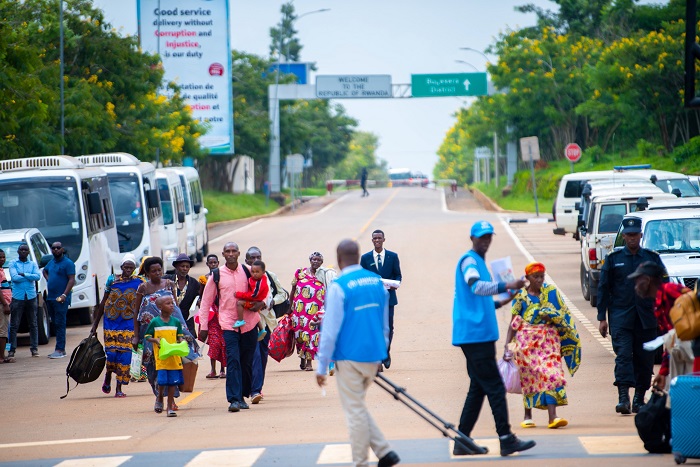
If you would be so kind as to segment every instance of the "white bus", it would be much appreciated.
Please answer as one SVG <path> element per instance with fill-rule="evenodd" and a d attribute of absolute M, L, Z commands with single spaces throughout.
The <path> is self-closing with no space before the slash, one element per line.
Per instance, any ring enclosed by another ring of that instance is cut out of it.
<path fill-rule="evenodd" d="M 208 237 L 206 215 L 208 211 L 203 204 L 203 198 L 200 179 L 198 171 L 193 167 L 172 167 L 171 169 L 177 173 L 180 179 L 185 199 L 185 206 L 186 220 L 188 232 L 188 247 L 187 254 L 192 258 L 199 262 L 208 254 Z"/>
<path fill-rule="evenodd" d="M 112 258 L 112 264 L 115 271 L 120 270 L 121 260 L 126 253 L 132 253 L 135 257 L 138 265 L 145 256 L 158 255 L 162 254 L 161 232 L 163 225 L 163 218 L 157 184 L 155 167 L 150 163 L 140 161 L 130 153 L 106 153 L 108 154 L 85 155 L 77 158 L 87 166 L 102 167 L 108 176 L 119 245 L 119 254 Z"/>
<path fill-rule="evenodd" d="M 92 320 L 92 309 L 99 304 L 105 283 L 112 270 L 110 259 L 118 250 L 118 242 L 107 175 L 104 170 L 96 167 L 86 167 L 78 160 L 69 156 L 48 156 L 0 161 L 0 229 L 6 229 L 34 227 L 39 229 L 49 243 L 61 241 L 69 258 L 76 264 L 76 283 L 73 289 L 70 309 L 78 312 L 81 324 L 89 324 Z"/>
<path fill-rule="evenodd" d="M 164 263 L 164 269 L 169 271 L 173 270 L 172 263 L 180 253 L 187 253 L 187 231 L 185 221 L 185 208 L 184 197 L 179 177 L 173 170 L 160 168 L 155 171 L 163 216 L 163 226 L 160 233 L 162 248 L 161 257 Z"/>

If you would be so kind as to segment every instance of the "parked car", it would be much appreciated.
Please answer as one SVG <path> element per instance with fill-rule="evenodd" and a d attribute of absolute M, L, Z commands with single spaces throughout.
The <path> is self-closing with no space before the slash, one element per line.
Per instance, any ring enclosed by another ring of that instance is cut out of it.
<path fill-rule="evenodd" d="M 700 211 L 696 208 L 653 210 L 631 213 L 624 218 L 636 217 L 642 220 L 642 234 L 641 246 L 655 251 L 659 253 L 667 269 L 671 281 L 685 286 L 692 289 L 700 277 Z M 615 248 L 623 248 L 624 242 L 620 227 L 615 240 Z"/>
<path fill-rule="evenodd" d="M 602 261 L 613 249 L 613 244 L 623 218 L 626 214 L 636 212 L 638 208 L 637 202 L 640 197 L 645 198 L 648 203 L 663 200 L 677 199 L 674 195 L 664 192 L 649 182 L 648 187 L 628 187 L 622 195 L 618 190 L 592 190 L 599 194 L 587 197 L 586 215 L 580 221 L 581 253 L 580 278 L 581 288 L 584 299 L 589 300 L 592 306 L 597 306 L 597 287 L 599 280 Z"/>
<path fill-rule="evenodd" d="M 0 230 L 0 247 L 5 253 L 7 259 L 3 268 L 8 281 L 12 280 L 8 269 L 10 262 L 18 258 L 17 250 L 20 244 L 25 243 L 29 246 L 30 251 L 29 260 L 35 262 L 43 272 L 43 267 L 52 256 L 49 244 L 41 232 L 35 228 L 26 228 L 24 229 Z M 51 333 L 51 329 L 48 311 L 45 300 L 46 296 L 46 281 L 42 274 L 40 280 L 37 284 L 38 306 L 38 330 L 39 344 L 43 345 L 48 344 Z M 26 314 L 22 318 L 18 333 L 29 333 L 29 327 Z"/>

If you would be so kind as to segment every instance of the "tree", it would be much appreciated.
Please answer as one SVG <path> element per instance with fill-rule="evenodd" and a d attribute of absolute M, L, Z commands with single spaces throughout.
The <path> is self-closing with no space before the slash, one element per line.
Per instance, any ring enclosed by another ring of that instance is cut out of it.
<path fill-rule="evenodd" d="M 298 62 L 302 46 L 296 36 L 297 32 L 293 26 L 297 17 L 294 13 L 295 9 L 291 1 L 281 6 L 282 17 L 278 26 L 270 28 L 271 43 L 270 46 L 270 57 L 277 57 L 284 55 L 286 62 Z"/>

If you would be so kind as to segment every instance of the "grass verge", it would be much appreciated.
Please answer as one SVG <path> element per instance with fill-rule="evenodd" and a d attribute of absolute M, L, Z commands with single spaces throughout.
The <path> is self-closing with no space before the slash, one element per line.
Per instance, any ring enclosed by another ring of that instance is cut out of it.
<path fill-rule="evenodd" d="M 207 218 L 208 222 L 216 222 L 239 219 L 249 217 L 266 214 L 273 212 L 280 207 L 277 203 L 271 200 L 267 202 L 263 194 L 234 194 L 208 190 L 203 192 L 204 198 L 204 203 L 208 211 Z"/>

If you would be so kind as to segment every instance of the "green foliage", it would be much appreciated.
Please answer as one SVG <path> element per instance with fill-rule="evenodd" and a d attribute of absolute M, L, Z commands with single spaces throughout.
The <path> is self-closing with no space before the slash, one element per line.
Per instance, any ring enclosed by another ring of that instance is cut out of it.
<path fill-rule="evenodd" d="M 378 160 L 376 154 L 379 144 L 379 138 L 375 134 L 368 132 L 356 131 L 353 135 L 346 157 L 336 166 L 333 172 L 332 178 L 337 179 L 359 179 L 363 168 L 368 169 L 368 178 L 373 179 L 387 179 L 386 162 L 382 160 Z"/>
<path fill-rule="evenodd" d="M 261 194 L 235 194 L 213 191 L 203 190 L 204 203 L 209 211 L 207 218 L 208 222 L 216 222 L 239 219 L 273 212 L 279 208 L 278 204 L 269 200 L 266 201 L 265 196 Z"/>

